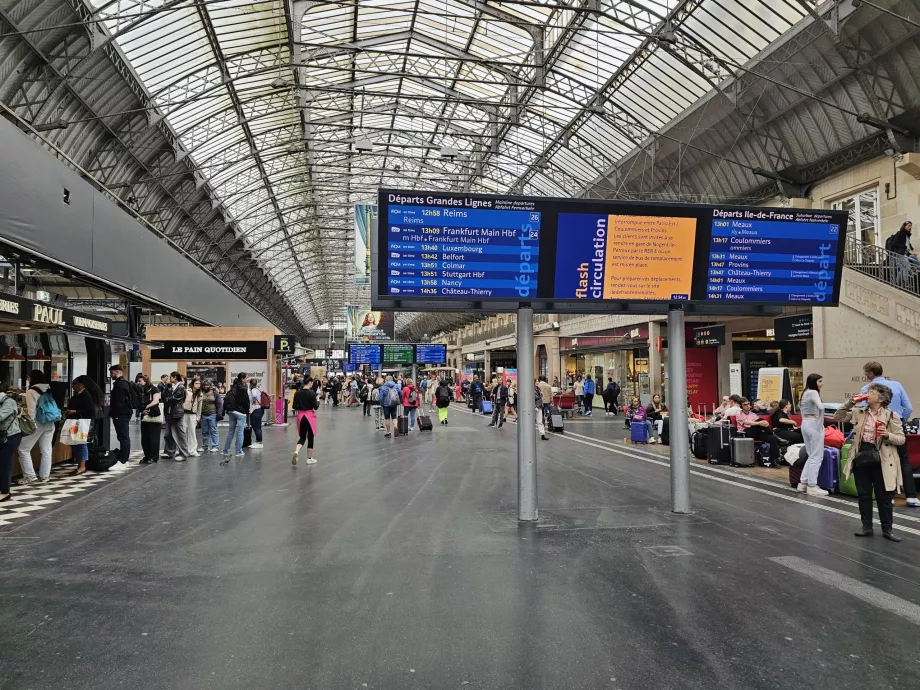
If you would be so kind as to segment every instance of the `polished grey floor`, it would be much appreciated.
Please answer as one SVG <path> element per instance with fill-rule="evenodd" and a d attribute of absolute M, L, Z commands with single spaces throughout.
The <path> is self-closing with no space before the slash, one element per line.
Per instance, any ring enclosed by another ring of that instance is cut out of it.
<path fill-rule="evenodd" d="M 0 688 L 385 688 L 389 689 L 762 688 L 920 688 L 920 515 L 898 514 L 903 544 L 851 536 L 858 523 L 852 501 L 806 499 L 776 484 L 723 468 L 693 468 L 694 515 L 670 514 L 668 471 L 660 454 L 614 442 L 619 423 L 571 424 L 563 436 L 539 443 L 541 526 L 519 528 L 516 521 L 515 426 L 497 429 L 455 407 L 448 428 L 386 440 L 358 410 L 322 409 L 315 465 L 290 466 L 294 427 L 266 429 L 265 448 L 222 468 L 215 456 L 142 468 L 0 536 Z"/>

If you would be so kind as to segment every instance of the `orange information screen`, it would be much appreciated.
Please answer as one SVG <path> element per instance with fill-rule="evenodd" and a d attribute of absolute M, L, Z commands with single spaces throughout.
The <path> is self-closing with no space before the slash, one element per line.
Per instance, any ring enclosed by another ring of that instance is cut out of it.
<path fill-rule="evenodd" d="M 598 300 L 637 301 L 673 301 L 690 300 L 697 227 L 697 218 L 646 215 L 572 214 L 560 213 L 558 222 L 559 242 L 557 249 L 555 284 L 556 297 Z"/>
<path fill-rule="evenodd" d="M 610 215 L 608 219 L 603 298 L 621 300 L 671 300 L 673 295 L 690 295 L 691 288 L 697 219 L 691 218 Z"/>

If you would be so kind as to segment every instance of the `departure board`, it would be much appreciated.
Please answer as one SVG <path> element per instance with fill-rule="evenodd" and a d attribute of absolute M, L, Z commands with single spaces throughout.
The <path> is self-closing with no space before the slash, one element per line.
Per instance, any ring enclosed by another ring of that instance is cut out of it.
<path fill-rule="evenodd" d="M 371 302 L 375 309 L 430 311 L 507 312 L 524 306 L 545 313 L 602 313 L 608 308 L 647 314 L 665 313 L 677 304 L 688 313 L 736 315 L 775 313 L 780 306 L 835 306 L 839 303 L 847 213 L 842 210 L 723 206 L 685 203 L 513 196 L 450 192 L 379 189 L 378 200 L 380 223 L 372 242 Z"/>
<path fill-rule="evenodd" d="M 446 345 L 440 344 L 419 344 L 415 346 L 416 352 L 416 362 L 420 364 L 442 364 L 446 362 Z"/>
<path fill-rule="evenodd" d="M 355 344 L 351 344 L 349 350 L 349 363 L 354 364 L 380 364 L 381 360 L 381 345 Z"/>
<path fill-rule="evenodd" d="M 391 296 L 469 298 L 526 298 L 536 294 L 541 213 L 531 210 L 514 210 L 510 208 L 459 208 L 447 204 L 418 206 L 398 205 L 387 206 L 386 225 L 381 224 L 379 232 L 387 232 L 386 279 L 387 294 Z"/>
<path fill-rule="evenodd" d="M 819 222 L 812 223 L 770 219 L 778 214 L 767 211 L 755 212 L 715 209 L 712 224 L 706 290 L 706 300 L 821 304 L 830 301 L 834 292 L 840 225 L 835 223 Z"/>
<path fill-rule="evenodd" d="M 415 355 L 415 346 L 410 344 L 382 344 L 382 364 L 413 364 Z"/>

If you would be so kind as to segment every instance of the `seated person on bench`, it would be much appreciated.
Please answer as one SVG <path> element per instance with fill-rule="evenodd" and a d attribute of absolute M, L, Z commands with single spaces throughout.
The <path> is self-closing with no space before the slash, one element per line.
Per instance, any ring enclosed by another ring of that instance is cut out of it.
<path fill-rule="evenodd" d="M 749 438 L 754 439 L 755 443 L 768 443 L 770 447 L 770 455 L 771 461 L 774 466 L 778 463 L 780 441 L 771 431 L 768 422 L 762 419 L 752 411 L 750 401 L 743 397 L 741 401 L 741 412 L 735 415 L 735 423 L 739 432 Z"/>
<path fill-rule="evenodd" d="M 779 402 L 778 408 L 773 414 L 771 418 L 774 435 L 790 444 L 802 444 L 804 441 L 802 434 L 797 424 L 790 418 L 789 414 L 792 406 L 790 400 L 784 399 Z"/>

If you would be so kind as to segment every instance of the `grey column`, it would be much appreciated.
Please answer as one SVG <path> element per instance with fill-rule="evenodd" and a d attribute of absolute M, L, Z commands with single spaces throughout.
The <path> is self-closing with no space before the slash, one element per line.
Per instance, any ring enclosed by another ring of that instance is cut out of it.
<path fill-rule="evenodd" d="M 417 364 L 413 363 L 412 367 L 411 376 L 415 384 L 418 385 L 418 379 L 417 375 L 418 371 Z"/>
<path fill-rule="evenodd" d="M 668 396 L 670 416 L 669 424 L 670 440 L 669 452 L 670 460 L 671 493 L 672 511 L 676 513 L 691 513 L 690 488 L 689 434 L 688 426 L 684 311 L 680 305 L 671 305 L 668 315 Z"/>
<path fill-rule="evenodd" d="M 536 458 L 536 423 L 533 386 L 534 378 L 533 310 L 529 308 L 519 308 L 517 314 L 518 414 L 517 436 L 518 482 L 518 505 L 520 521 L 538 521 L 537 467 Z"/>

